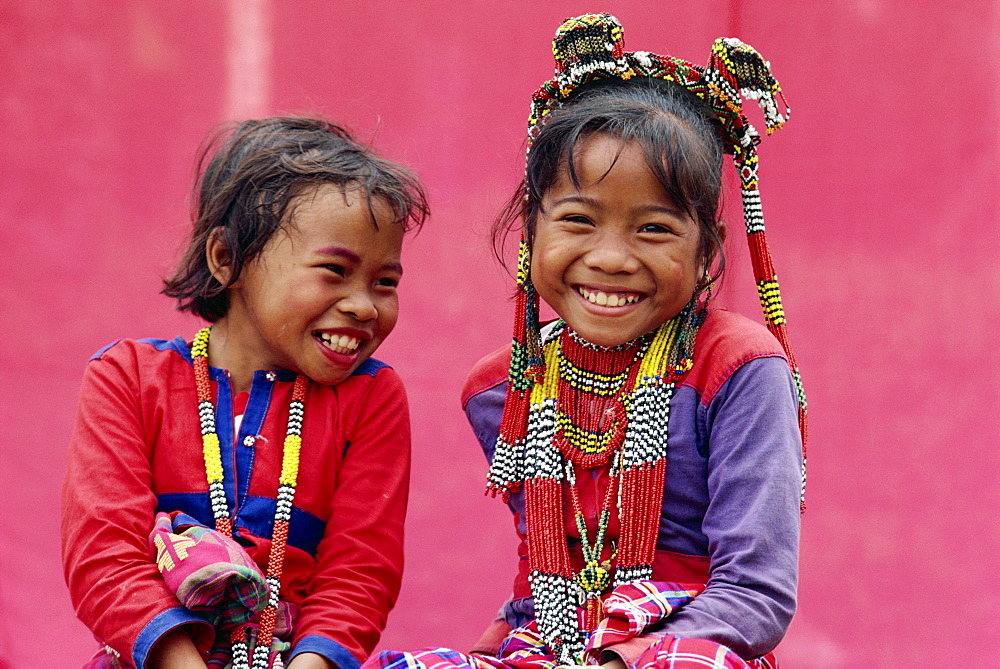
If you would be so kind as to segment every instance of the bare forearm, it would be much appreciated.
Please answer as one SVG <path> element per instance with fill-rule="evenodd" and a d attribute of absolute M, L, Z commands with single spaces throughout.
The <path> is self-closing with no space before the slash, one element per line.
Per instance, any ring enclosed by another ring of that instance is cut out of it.
<path fill-rule="evenodd" d="M 153 648 L 147 662 L 148 669 L 207 669 L 206 665 L 191 638 L 185 626 L 173 629 L 162 637 Z"/>

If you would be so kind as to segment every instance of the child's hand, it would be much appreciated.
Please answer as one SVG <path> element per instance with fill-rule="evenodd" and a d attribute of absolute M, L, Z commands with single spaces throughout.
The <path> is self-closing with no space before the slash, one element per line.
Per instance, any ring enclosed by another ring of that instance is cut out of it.
<path fill-rule="evenodd" d="M 333 665 L 320 655 L 306 652 L 296 656 L 288 666 L 288 669 L 334 669 Z"/>
<path fill-rule="evenodd" d="M 182 626 L 172 630 L 162 637 L 154 646 L 147 662 L 148 669 L 207 669 L 206 665 L 194 644 L 186 628 Z"/>

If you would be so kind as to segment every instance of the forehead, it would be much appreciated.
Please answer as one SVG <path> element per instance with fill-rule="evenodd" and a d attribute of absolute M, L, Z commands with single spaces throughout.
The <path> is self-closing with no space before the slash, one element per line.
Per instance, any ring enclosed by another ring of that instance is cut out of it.
<path fill-rule="evenodd" d="M 350 248 L 359 256 L 392 254 L 399 255 L 404 233 L 403 226 L 394 222 L 394 213 L 391 206 L 382 198 L 376 197 L 369 198 L 366 190 L 362 187 L 350 184 L 345 186 L 325 183 L 309 187 L 294 198 L 286 216 L 287 237 L 298 246 L 325 248 L 337 242 Z"/>
<path fill-rule="evenodd" d="M 546 195 L 562 194 L 568 191 L 587 190 L 619 190 L 621 195 L 640 195 L 670 200 L 668 193 L 657 174 L 650 168 L 644 147 L 636 140 L 626 140 L 604 133 L 598 133 L 581 138 L 572 148 L 572 162 L 564 160 L 556 174 L 554 182 Z"/>

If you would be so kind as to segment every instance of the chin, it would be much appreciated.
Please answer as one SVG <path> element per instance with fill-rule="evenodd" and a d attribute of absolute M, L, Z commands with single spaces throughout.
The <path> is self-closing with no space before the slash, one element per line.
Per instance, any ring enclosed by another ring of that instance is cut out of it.
<path fill-rule="evenodd" d="M 330 370 L 314 375 L 309 375 L 312 381 L 321 385 L 327 385 L 332 386 L 340 384 L 348 378 L 358 366 L 356 365 L 346 369 L 342 369 L 334 371 Z"/>

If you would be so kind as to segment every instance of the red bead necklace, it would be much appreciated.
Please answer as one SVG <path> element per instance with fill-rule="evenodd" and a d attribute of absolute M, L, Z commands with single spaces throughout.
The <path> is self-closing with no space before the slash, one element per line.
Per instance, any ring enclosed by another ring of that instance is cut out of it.
<path fill-rule="evenodd" d="M 289 409 L 288 425 L 283 447 L 282 466 L 279 482 L 275 515 L 267 567 L 265 575 L 269 590 L 269 602 L 260 615 L 256 640 L 251 662 L 245 626 L 237 627 L 231 634 L 233 669 L 267 669 L 277 616 L 281 576 L 283 569 L 285 550 L 299 466 L 304 403 L 309 383 L 308 377 L 299 373 L 295 379 Z M 207 480 L 209 484 L 209 494 L 217 531 L 232 536 L 233 524 L 223 485 L 223 472 L 220 446 L 215 426 L 215 411 L 209 374 L 208 345 L 211 327 L 206 327 L 197 333 L 192 344 L 192 354 Z M 279 657 L 275 656 L 275 667 L 281 666 Z"/>

